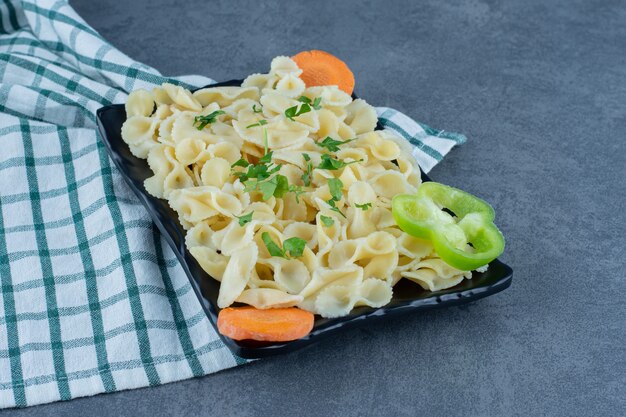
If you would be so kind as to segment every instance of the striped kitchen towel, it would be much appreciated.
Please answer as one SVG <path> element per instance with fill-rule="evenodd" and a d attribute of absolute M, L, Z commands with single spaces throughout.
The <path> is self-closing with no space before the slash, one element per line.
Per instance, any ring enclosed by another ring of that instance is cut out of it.
<path fill-rule="evenodd" d="M 149 216 L 113 166 L 96 131 L 95 112 L 100 106 L 124 102 L 129 91 L 171 81 L 191 89 L 213 82 L 209 78 L 194 76 L 170 78 L 143 64 L 134 61 L 107 43 L 62 0 L 0 0 L 0 251 L 0 408 L 25 406 L 175 381 L 211 373 L 246 362 L 230 353 L 208 321 L 180 265 L 151 222 Z M 381 123 L 409 141 L 421 166 L 428 172 L 454 145 L 465 142 L 464 136 L 431 129 L 392 109 L 380 108 Z"/>

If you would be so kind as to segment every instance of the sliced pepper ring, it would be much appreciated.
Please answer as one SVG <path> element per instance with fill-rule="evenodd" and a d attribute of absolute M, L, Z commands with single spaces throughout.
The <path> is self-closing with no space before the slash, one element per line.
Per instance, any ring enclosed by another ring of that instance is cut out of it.
<path fill-rule="evenodd" d="M 392 211 L 395 221 L 402 230 L 410 235 L 431 241 L 436 252 L 443 261 L 456 268 L 464 271 L 473 270 L 487 264 L 496 258 L 503 252 L 505 245 L 504 237 L 494 223 L 495 211 L 488 203 L 464 191 L 435 182 L 426 182 L 421 185 L 416 194 L 399 194 L 392 199 Z M 469 242 L 471 249 L 466 250 Z M 444 210 L 452 212 L 454 216 Z"/>

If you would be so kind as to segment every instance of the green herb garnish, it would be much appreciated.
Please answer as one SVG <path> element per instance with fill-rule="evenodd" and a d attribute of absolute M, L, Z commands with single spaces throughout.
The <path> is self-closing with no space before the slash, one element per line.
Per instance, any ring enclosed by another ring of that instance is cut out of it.
<path fill-rule="evenodd" d="M 250 128 L 260 126 L 266 125 L 268 123 L 267 120 L 263 119 L 262 118 L 259 122 L 246 126 L 246 128 Z"/>
<path fill-rule="evenodd" d="M 245 167 L 244 168 L 250 165 L 250 163 L 244 159 L 240 159 L 231 165 L 231 168 L 237 167 L 237 166 L 241 167 Z"/>
<path fill-rule="evenodd" d="M 253 211 L 249 213 L 248 214 L 237 217 L 239 221 L 238 222 L 241 227 L 248 223 L 252 220 L 252 218 L 254 211 Z"/>
<path fill-rule="evenodd" d="M 330 200 L 326 201 L 329 205 L 331 208 L 331 210 L 336 212 L 345 218 L 346 218 L 345 214 L 337 207 L 336 206 L 336 200 L 335 200 L 331 198 Z"/>
<path fill-rule="evenodd" d="M 262 239 L 271 256 L 275 256 L 285 258 L 291 257 L 296 258 L 302 256 L 306 244 L 305 240 L 297 237 L 293 237 L 288 239 L 283 242 L 283 248 L 280 247 L 270 236 L 268 232 L 262 232 Z M 289 256 L 286 256 L 288 252 Z"/>
<path fill-rule="evenodd" d="M 303 239 L 297 237 L 293 237 L 288 239 L 283 242 L 283 250 L 289 253 L 290 257 L 295 257 L 293 258 L 301 257 L 303 253 L 304 249 L 306 245 L 306 241 Z"/>
<path fill-rule="evenodd" d="M 268 232 L 263 232 L 262 235 L 262 239 L 270 255 L 279 257 L 286 258 L 285 253 L 282 248 L 281 248 L 273 241 Z"/>
<path fill-rule="evenodd" d="M 259 160 L 259 163 L 266 164 L 271 162 L 272 154 L 273 156 L 273 151 L 268 151 L 270 152 L 266 152 Z"/>
<path fill-rule="evenodd" d="M 320 164 L 317 168 L 321 169 L 330 170 L 337 170 L 342 168 L 348 165 L 364 161 L 362 159 L 355 161 L 346 162 L 342 160 L 333 158 L 327 154 L 322 154 L 321 157 L 322 160 Z"/>
<path fill-rule="evenodd" d="M 320 218 L 322 222 L 326 227 L 331 227 L 333 224 L 334 226 L 334 219 L 331 217 L 323 215 L 320 215 Z"/>
<path fill-rule="evenodd" d="M 333 139 L 329 136 L 320 142 L 316 142 L 317 145 L 323 148 L 325 148 L 332 152 L 336 152 L 340 150 L 339 146 L 355 140 L 357 139 L 355 138 L 344 141 L 338 141 Z"/>
<path fill-rule="evenodd" d="M 307 167 L 306 171 L 301 177 L 303 181 L 305 186 L 310 186 L 311 184 L 311 178 L 313 166 L 309 155 L 305 153 L 302 154 L 304 159 L 307 163 Z"/>
<path fill-rule="evenodd" d="M 311 106 L 313 109 L 317 110 L 321 109 L 321 104 L 320 106 L 321 101 L 321 97 L 316 97 L 313 101 L 309 98 L 305 96 L 302 96 L 297 99 L 301 102 Z"/>
<path fill-rule="evenodd" d="M 308 103 L 303 103 L 299 106 L 297 105 L 286 109 L 284 112 L 285 116 L 292 121 L 296 121 L 295 120 L 294 118 L 303 114 L 307 113 L 311 111 L 311 107 Z"/>
<path fill-rule="evenodd" d="M 356 207 L 361 209 L 361 210 L 365 211 L 372 207 L 372 203 L 366 203 L 362 204 L 355 204 Z"/>
<path fill-rule="evenodd" d="M 303 194 L 305 191 L 301 188 L 303 187 L 291 184 L 290 183 L 288 190 L 290 192 L 294 193 L 296 202 L 299 204 L 300 202 L 299 198 L 301 194 Z"/>
<path fill-rule="evenodd" d="M 262 181 L 268 178 L 280 169 L 282 165 L 277 165 L 272 167 L 270 164 L 262 164 L 264 163 L 258 165 L 250 164 L 247 166 L 247 170 L 243 171 L 233 171 L 232 174 L 233 175 L 240 179 L 241 182 L 245 184 L 249 179 L 255 179 L 259 181 Z"/>
<path fill-rule="evenodd" d="M 209 124 L 214 123 L 219 115 L 225 114 L 225 112 L 221 110 L 218 110 L 213 112 L 208 115 L 200 116 L 196 116 L 194 119 L 193 126 L 197 128 L 199 130 L 201 130 Z M 197 126 L 195 125 L 198 124 Z"/>
<path fill-rule="evenodd" d="M 263 106 L 262 105 L 257 109 L 256 103 L 255 105 L 254 103 L 252 109 L 254 113 L 261 113 L 262 111 Z"/>
<path fill-rule="evenodd" d="M 343 191 L 342 193 L 343 185 L 343 184 L 341 180 L 337 178 L 332 178 L 328 180 L 328 182 L 329 188 L 331 196 L 332 196 L 333 200 L 338 201 L 343 197 Z"/>
<path fill-rule="evenodd" d="M 340 211 L 338 207 L 336 207 L 336 202 L 340 200 L 343 196 L 342 188 L 343 190 L 343 184 L 341 180 L 337 178 L 332 178 L 328 180 L 329 191 L 331 195 L 331 199 L 325 202 L 331 207 L 331 210 L 337 212 L 345 218 L 346 217 L 344 213 Z"/>

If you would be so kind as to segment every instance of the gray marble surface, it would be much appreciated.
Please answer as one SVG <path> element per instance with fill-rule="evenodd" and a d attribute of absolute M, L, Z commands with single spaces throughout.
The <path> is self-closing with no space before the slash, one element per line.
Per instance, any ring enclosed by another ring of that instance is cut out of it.
<path fill-rule="evenodd" d="M 201 73 L 222 81 L 267 69 L 270 57 L 314 48 L 328 50 L 343 58 L 356 74 L 358 94 L 375 105 L 392 106 L 432 126 L 463 132 L 471 139 L 431 172 L 433 178 L 476 194 L 493 203 L 509 246 L 502 258 L 516 269 L 512 286 L 502 294 L 462 307 L 414 315 L 348 332 L 309 349 L 200 378 L 173 384 L 6 412 L 10 415 L 249 416 L 253 415 L 428 416 L 626 416 L 626 38 L 626 3 L 619 1 L 491 1 L 473 0 L 435 1 L 367 1 L 249 2 L 72 0 L 75 9 L 106 38 L 126 53 L 169 74 Z"/>

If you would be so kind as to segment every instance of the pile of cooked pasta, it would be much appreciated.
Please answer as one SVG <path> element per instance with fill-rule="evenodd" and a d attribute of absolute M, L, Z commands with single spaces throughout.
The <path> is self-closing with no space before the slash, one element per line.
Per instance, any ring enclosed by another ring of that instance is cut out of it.
<path fill-rule="evenodd" d="M 327 318 L 345 316 L 356 306 L 380 307 L 390 302 L 394 286 L 402 277 L 414 281 L 426 290 L 435 291 L 451 287 L 471 276 L 471 272 L 454 269 L 439 258 L 429 242 L 407 235 L 395 224 L 391 211 L 391 198 L 398 193 L 415 193 L 420 185 L 420 170 L 405 141 L 385 131 L 376 130 L 377 116 L 374 108 L 361 99 L 355 99 L 335 86 L 307 87 L 299 77 L 301 71 L 291 58 L 279 57 L 272 60 L 270 73 L 250 75 L 239 87 L 213 87 L 191 92 L 178 86 L 165 84 L 151 91 L 137 90 L 131 93 L 126 104 L 127 120 L 122 127 L 122 137 L 136 157 L 146 158 L 154 175 L 145 181 L 145 189 L 155 197 L 167 199 L 187 231 L 186 242 L 189 251 L 211 277 L 221 282 L 218 303 L 221 309 L 237 302 L 263 309 L 296 306 Z"/>

